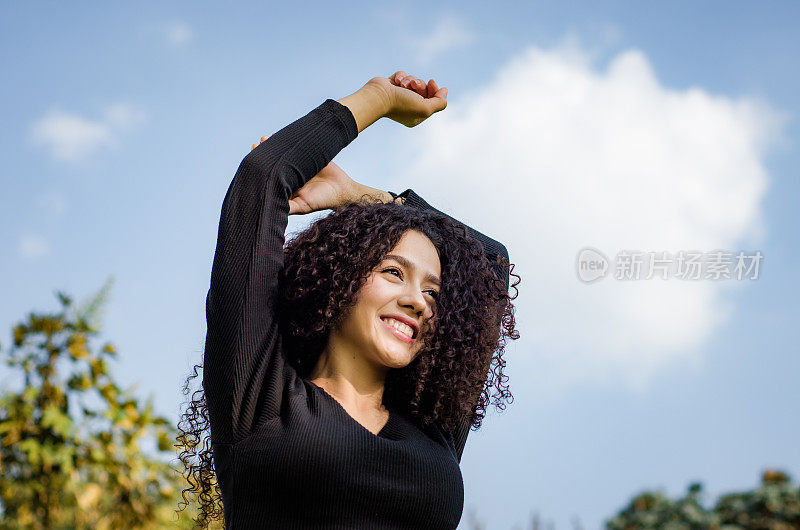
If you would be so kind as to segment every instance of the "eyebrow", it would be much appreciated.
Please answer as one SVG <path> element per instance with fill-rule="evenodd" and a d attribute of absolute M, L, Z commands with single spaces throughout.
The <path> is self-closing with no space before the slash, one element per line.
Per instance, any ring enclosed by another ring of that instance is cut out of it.
<path fill-rule="evenodd" d="M 406 268 L 412 270 L 417 270 L 414 264 L 404 257 L 399 255 L 390 254 L 385 256 L 385 259 L 391 259 L 396 261 Z M 441 282 L 439 278 L 432 274 L 427 274 L 424 279 L 429 282 L 432 283 L 441 288 Z"/>

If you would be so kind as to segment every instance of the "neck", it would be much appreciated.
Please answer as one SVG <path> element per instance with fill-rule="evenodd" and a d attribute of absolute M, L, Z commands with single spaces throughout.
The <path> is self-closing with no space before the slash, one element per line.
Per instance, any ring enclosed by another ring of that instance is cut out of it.
<path fill-rule="evenodd" d="M 367 413 L 385 409 L 382 404 L 385 379 L 388 370 L 385 366 L 378 367 L 353 349 L 347 348 L 332 336 L 328 344 L 321 354 L 314 368 L 308 376 L 308 380 L 321 387 L 343 404 L 346 408 Z"/>

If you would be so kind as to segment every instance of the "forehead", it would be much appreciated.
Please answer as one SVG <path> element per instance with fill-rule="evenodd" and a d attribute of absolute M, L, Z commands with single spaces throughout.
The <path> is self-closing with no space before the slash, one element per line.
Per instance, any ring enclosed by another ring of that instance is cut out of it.
<path fill-rule="evenodd" d="M 414 230 L 410 230 L 406 232 L 387 256 L 387 259 L 393 259 L 392 256 L 395 256 L 394 260 L 399 262 L 408 268 L 417 268 L 422 275 L 433 275 L 438 278 L 441 274 L 441 265 L 436 248 L 429 238 L 420 232 Z"/>

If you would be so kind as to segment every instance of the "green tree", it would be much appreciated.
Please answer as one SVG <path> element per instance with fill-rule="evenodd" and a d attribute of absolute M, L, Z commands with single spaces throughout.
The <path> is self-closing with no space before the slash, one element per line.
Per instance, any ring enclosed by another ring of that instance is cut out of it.
<path fill-rule="evenodd" d="M 117 355 L 114 345 L 106 342 L 97 352 L 90 347 L 90 339 L 99 333 L 100 312 L 114 280 L 110 278 L 96 295 L 77 308 L 66 294 L 57 293 L 62 310 L 51 314 L 32 314 L 13 328 L 13 345 L 10 350 L 0 349 L 0 353 L 24 386 L 19 392 L 4 391 L 0 398 L 0 528 L 129 528 L 190 527 L 190 513 L 184 511 L 176 516 L 176 508 L 185 482 L 180 473 L 159 457 L 174 453 L 176 430 L 168 420 L 153 413 L 152 398 L 144 405 L 127 390 L 121 389 L 110 375 L 108 361 Z M 154 446 L 152 457 L 139 447 L 147 441 Z"/>
<path fill-rule="evenodd" d="M 615 517 L 606 522 L 607 530 L 661 529 L 668 530 L 692 530 L 697 529 L 720 530 L 795 530 L 800 528 L 800 487 L 793 486 L 788 475 L 782 471 L 768 470 L 763 473 L 761 485 L 754 491 L 727 494 L 720 497 L 714 507 L 707 510 L 699 503 L 703 485 L 695 482 L 689 486 L 687 493 L 683 498 L 672 500 L 659 491 L 649 491 L 639 494 Z"/>
<path fill-rule="evenodd" d="M 800 528 L 800 486 L 793 486 L 789 477 L 786 473 L 776 470 L 768 470 L 763 473 L 761 486 L 754 491 L 750 492 L 726 494 L 720 497 L 713 511 L 718 515 L 722 528 L 739 528 L 773 530 L 787 530 Z"/>

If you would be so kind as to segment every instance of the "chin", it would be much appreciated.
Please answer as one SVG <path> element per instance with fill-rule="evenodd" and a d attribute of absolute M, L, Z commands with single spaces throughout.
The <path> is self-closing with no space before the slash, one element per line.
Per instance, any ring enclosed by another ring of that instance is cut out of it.
<path fill-rule="evenodd" d="M 410 357 L 407 353 L 403 355 L 386 355 L 382 361 L 382 364 L 388 368 L 392 369 L 396 369 L 403 368 L 409 365 L 415 358 L 417 354 L 410 355 Z"/>

